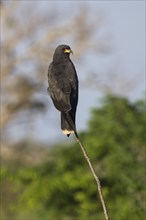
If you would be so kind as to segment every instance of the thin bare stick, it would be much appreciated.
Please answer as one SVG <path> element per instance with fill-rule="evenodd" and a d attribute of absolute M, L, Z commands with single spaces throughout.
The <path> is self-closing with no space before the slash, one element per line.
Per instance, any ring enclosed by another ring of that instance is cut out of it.
<path fill-rule="evenodd" d="M 101 203 L 103 208 L 104 214 L 106 220 L 109 220 L 109 218 L 105 202 L 103 197 L 102 190 L 99 178 L 98 177 L 96 174 L 94 169 L 90 161 L 90 159 L 87 154 L 85 149 L 80 140 L 78 135 L 76 131 L 74 133 L 76 137 L 76 139 L 79 144 L 85 158 L 89 166 L 93 176 L 97 184 L 98 191 Z"/>
<path fill-rule="evenodd" d="M 97 184 L 98 191 L 100 200 L 103 208 L 104 215 L 106 220 L 109 220 L 109 216 L 107 210 L 105 202 L 103 197 L 102 190 L 99 178 L 98 177 L 96 174 L 94 169 L 90 161 L 90 158 L 89 158 L 85 149 L 82 143 L 81 142 L 75 127 L 73 121 L 72 123 L 72 119 L 71 119 L 69 114 L 66 114 L 66 119 L 74 131 L 75 136 L 77 141 L 79 144 L 85 158 L 89 166 L 93 176 Z"/>

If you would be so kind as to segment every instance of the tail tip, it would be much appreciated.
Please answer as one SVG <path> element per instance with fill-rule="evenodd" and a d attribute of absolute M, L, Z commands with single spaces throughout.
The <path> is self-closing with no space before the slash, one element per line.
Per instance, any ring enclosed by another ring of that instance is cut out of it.
<path fill-rule="evenodd" d="M 63 134 L 67 135 L 69 138 L 70 134 L 74 133 L 74 131 L 72 130 L 62 130 Z"/>

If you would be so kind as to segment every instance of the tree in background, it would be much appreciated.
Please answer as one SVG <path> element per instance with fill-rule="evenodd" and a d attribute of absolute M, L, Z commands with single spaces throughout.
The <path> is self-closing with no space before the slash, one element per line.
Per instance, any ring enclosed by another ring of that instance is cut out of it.
<path fill-rule="evenodd" d="M 64 15 L 67 19 L 58 13 L 57 9 L 52 7 L 40 10 L 41 1 L 32 2 L 24 1 L 1 1 L 2 34 L 1 43 L 2 52 L 1 73 L 2 86 L 1 90 L 2 96 L 1 104 L 2 108 L 2 119 L 4 139 L 3 145 L 10 144 L 14 145 L 13 141 L 10 137 L 17 123 L 26 123 L 25 132 L 26 136 L 21 136 L 21 128 L 19 131 L 19 139 L 25 138 L 25 142 L 17 145 L 11 154 L 11 148 L 4 147 L 2 151 L 7 149 L 6 155 L 2 154 L 1 185 L 3 199 L 1 205 L 3 218 L 54 218 L 63 220 L 88 219 L 103 219 L 103 215 L 99 201 L 97 205 L 97 192 L 90 173 L 78 146 L 74 143 L 68 146 L 63 146 L 59 145 L 48 151 L 45 149 L 40 148 L 40 144 L 36 145 L 33 140 L 30 142 L 33 130 L 29 123 L 35 124 L 37 120 L 37 113 L 44 113 L 48 99 L 44 100 L 36 95 L 47 88 L 46 76 L 48 67 L 48 62 L 52 57 L 52 53 L 57 44 L 69 40 L 75 51 L 74 59 L 79 62 L 84 58 L 88 48 L 97 54 L 100 53 L 106 54 L 109 49 L 109 41 L 102 36 L 103 19 L 99 16 L 92 16 L 86 7 L 79 8 L 78 12 L 68 20 L 69 12 Z M 143 135 L 144 121 L 144 111 L 143 102 L 131 103 L 127 99 L 112 96 L 105 98 L 100 108 L 94 109 L 86 131 L 80 135 L 93 162 L 97 172 L 101 179 L 105 197 L 110 211 L 111 218 L 115 220 L 132 219 L 139 220 L 144 218 L 144 191 L 143 187 L 144 183 L 144 139 Z M 90 78 L 87 79 L 88 84 L 109 93 L 121 89 L 120 84 L 124 85 L 125 91 L 126 80 L 118 78 L 115 70 L 107 74 L 107 77 L 103 84 L 99 82 L 94 74 L 90 73 Z"/>
<path fill-rule="evenodd" d="M 69 19 L 65 19 L 69 14 L 65 13 L 63 16 L 58 13 L 57 9 L 53 9 L 53 2 L 41 9 L 41 2 L 37 1 L 35 3 L 30 1 L 2 1 L 1 8 L 2 29 L 1 46 L 2 51 L 1 68 L 2 75 L 1 76 L 2 86 L 1 91 L 2 95 L 1 106 L 2 115 L 3 135 L 5 138 L 5 146 L 9 141 L 12 145 L 13 140 L 11 135 L 15 129 L 15 124 L 21 124 L 26 125 L 24 130 L 19 128 L 19 133 L 20 139 L 25 137 L 20 133 L 25 133 L 27 139 L 32 138 L 32 133 L 35 129 L 35 126 L 30 126 L 37 123 L 37 113 L 43 113 L 49 100 L 46 95 L 46 99 L 37 96 L 38 93 L 42 93 L 42 91 L 46 91 L 47 85 L 47 80 L 46 76 L 47 74 L 48 64 L 52 58 L 52 54 L 57 45 L 65 41 L 65 43 L 69 40 L 73 46 L 73 47 L 76 52 L 74 57 L 78 58 L 82 57 L 88 46 L 89 48 L 97 53 L 105 53 L 109 48 L 98 35 L 94 36 L 98 29 L 99 34 L 102 26 L 102 20 L 100 16 L 91 16 L 89 11 L 85 6 L 80 8 L 76 14 Z"/>
<path fill-rule="evenodd" d="M 80 134 L 82 140 L 93 163 L 97 173 L 100 177 L 103 188 L 104 197 L 107 203 L 111 219 L 116 220 L 132 220 L 130 219 L 139 220 L 144 219 L 144 212 L 145 208 L 144 199 L 144 193 L 145 175 L 144 166 L 145 160 L 144 117 L 145 111 L 144 106 L 144 102 L 140 100 L 134 103 L 125 98 L 113 96 L 106 96 L 102 101 L 100 107 L 93 109 L 91 117 L 88 124 L 88 130 Z M 2 169 L 2 185 L 9 188 L 3 193 L 5 198 L 12 197 L 13 204 L 9 198 L 5 207 L 3 215 L 8 218 L 10 217 L 17 218 L 40 218 L 69 220 L 76 220 L 87 219 L 92 220 L 97 219 L 101 220 L 104 219 L 100 201 L 99 199 L 97 204 L 97 191 L 96 186 L 90 173 L 87 165 L 77 144 L 74 143 L 69 146 L 57 146 L 48 151 L 48 158 L 43 164 L 26 167 L 18 166 L 14 168 L 10 165 Z"/>

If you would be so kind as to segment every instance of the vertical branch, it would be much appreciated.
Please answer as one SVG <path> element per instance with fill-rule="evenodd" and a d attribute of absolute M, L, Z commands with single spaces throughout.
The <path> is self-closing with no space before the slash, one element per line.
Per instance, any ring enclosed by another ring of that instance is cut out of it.
<path fill-rule="evenodd" d="M 89 166 L 93 176 L 97 184 L 98 191 L 100 199 L 103 209 L 104 215 L 106 220 L 109 220 L 109 218 L 105 202 L 103 197 L 101 183 L 100 185 L 100 181 L 97 175 L 96 174 L 94 169 L 90 161 L 90 158 L 89 158 L 85 149 L 81 142 L 77 133 L 78 132 L 74 132 L 76 137 L 76 139 L 79 144 L 85 158 Z"/>

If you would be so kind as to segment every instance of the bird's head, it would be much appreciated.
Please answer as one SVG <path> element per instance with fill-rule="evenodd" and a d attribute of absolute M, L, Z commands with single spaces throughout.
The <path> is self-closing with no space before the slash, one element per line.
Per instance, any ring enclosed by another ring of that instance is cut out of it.
<path fill-rule="evenodd" d="M 54 53 L 54 59 L 56 59 L 60 57 L 70 57 L 68 56 L 72 53 L 73 55 L 73 52 L 70 47 L 71 46 L 65 45 L 59 45 L 56 49 Z"/>

